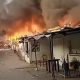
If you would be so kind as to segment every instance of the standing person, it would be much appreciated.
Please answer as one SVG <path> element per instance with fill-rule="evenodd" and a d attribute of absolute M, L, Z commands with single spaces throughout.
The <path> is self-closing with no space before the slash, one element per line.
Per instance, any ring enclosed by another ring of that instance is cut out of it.
<path fill-rule="evenodd" d="M 63 63 L 64 73 L 65 77 L 68 77 L 70 75 L 69 72 L 69 64 L 67 60 L 66 62 L 65 58 Z"/>

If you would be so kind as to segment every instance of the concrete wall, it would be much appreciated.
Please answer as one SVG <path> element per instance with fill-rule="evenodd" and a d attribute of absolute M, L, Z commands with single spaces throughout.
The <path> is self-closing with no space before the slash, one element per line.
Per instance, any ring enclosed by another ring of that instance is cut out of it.
<path fill-rule="evenodd" d="M 63 58 L 66 58 L 68 53 L 69 56 L 69 60 L 70 62 L 73 58 L 74 57 L 78 59 L 79 61 L 80 59 L 80 54 L 78 55 L 73 56 L 69 54 L 69 41 L 71 41 L 72 49 L 73 53 L 76 53 L 77 50 L 77 53 L 80 53 L 80 35 L 79 37 L 80 34 L 74 34 L 72 35 L 65 36 L 59 35 L 54 37 L 53 42 L 53 46 L 54 44 L 53 49 L 53 54 L 55 55 L 53 55 L 55 58 L 60 59 L 60 65 L 62 65 Z M 37 58 L 38 60 L 42 60 L 42 56 L 45 55 L 46 55 L 47 59 L 50 59 L 50 48 L 49 39 L 47 38 L 42 38 L 39 40 L 40 44 L 40 50 L 41 51 L 37 52 Z M 30 63 L 30 61 L 35 61 L 35 53 L 33 52 L 31 52 L 31 44 L 32 43 L 28 42 L 28 53 L 26 53 L 26 45 L 25 44 L 23 45 L 24 44 L 19 44 L 20 50 L 21 53 L 25 60 Z"/>
<path fill-rule="evenodd" d="M 75 53 L 76 53 L 76 50 L 78 54 L 79 52 L 80 53 L 80 34 L 72 34 L 74 35 L 69 35 L 64 37 L 60 35 L 59 36 L 55 36 L 53 40 L 53 46 L 54 44 L 53 49 L 53 51 L 55 58 L 60 59 L 60 65 L 62 65 L 63 58 L 65 57 L 66 58 L 68 53 L 69 57 L 69 61 L 70 61 L 74 58 L 73 57 L 77 58 L 80 62 L 80 54 L 79 55 L 77 54 L 76 55 L 74 54 L 74 57 L 73 54 L 71 56 L 69 53 L 69 41 L 71 41 L 72 50 L 73 52 L 71 53 Z"/>
<path fill-rule="evenodd" d="M 23 44 L 24 43 L 19 43 L 19 54 L 20 54 L 22 59 L 29 63 L 30 63 L 30 59 L 29 55 L 26 51 L 26 44 L 25 43 Z"/>
<path fill-rule="evenodd" d="M 45 55 L 47 59 L 50 59 L 50 48 L 49 39 L 47 38 L 42 38 L 39 40 L 40 44 L 40 50 L 41 51 L 37 52 L 37 60 L 42 60 L 42 56 Z M 31 56 L 33 62 L 34 60 L 35 62 L 35 54 L 36 53 L 32 52 L 32 58 Z"/>
<path fill-rule="evenodd" d="M 45 38 L 41 38 L 39 41 L 40 45 L 40 51 L 36 52 L 37 56 L 37 60 L 42 60 L 42 56 L 45 55 L 45 58 L 50 59 L 50 43 L 48 38 L 44 37 Z M 26 43 L 22 44 L 24 43 L 19 43 L 19 49 L 20 53 L 22 56 L 25 61 L 26 59 L 26 62 L 30 63 L 31 61 L 35 61 L 35 52 L 31 52 L 31 42 L 28 42 L 28 54 L 26 51 Z"/>
<path fill-rule="evenodd" d="M 64 55 L 63 52 L 64 54 L 63 49 L 63 39 L 61 38 L 54 38 L 53 43 L 53 55 L 56 59 L 60 59 L 60 65 L 62 60 L 62 59 Z"/>
<path fill-rule="evenodd" d="M 72 48 L 72 53 L 78 53 L 80 53 L 80 34 L 78 33 L 79 34 L 75 34 L 73 35 L 67 36 L 67 41 L 69 41 L 70 39 Z M 69 54 L 69 58 L 70 62 L 73 58 L 73 57 L 77 58 L 76 59 L 80 61 L 80 54 L 75 54 L 77 55 L 74 54 L 75 56 L 72 54 L 70 56 Z M 68 47 L 67 49 L 69 49 Z"/>

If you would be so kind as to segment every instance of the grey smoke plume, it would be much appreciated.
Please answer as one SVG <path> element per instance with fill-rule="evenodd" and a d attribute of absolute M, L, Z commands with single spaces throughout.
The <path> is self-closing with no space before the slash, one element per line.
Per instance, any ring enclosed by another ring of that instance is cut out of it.
<path fill-rule="evenodd" d="M 15 28 L 17 27 L 13 28 L 12 24 L 13 24 L 19 21 L 22 21 L 22 23 L 26 21 L 32 20 L 31 19 L 33 15 L 36 15 L 40 17 L 43 15 L 47 28 L 54 27 L 58 25 L 59 25 L 59 20 L 63 19 L 64 16 L 67 16 L 67 19 L 71 19 L 75 18 L 79 20 L 80 22 L 80 0 L 0 0 L 0 32 L 3 33 L 1 32 L 5 31 L 5 34 L 10 31 L 11 32 L 9 33 L 13 33 L 11 31 L 13 31 L 13 29 L 17 29 Z M 42 20 L 43 19 L 39 20 L 42 21 Z M 40 21 L 39 23 L 41 24 Z M 36 21 L 38 21 L 37 19 Z M 18 26 L 17 28 L 18 29 Z"/>
<path fill-rule="evenodd" d="M 0 31 L 2 35 L 2 31 L 5 30 L 6 32 L 6 34 L 9 30 L 13 31 L 10 29 L 14 29 L 11 27 L 12 25 L 13 24 L 20 20 L 20 21 L 25 22 L 25 21 L 29 21 L 34 14 L 37 15 L 35 14 L 40 15 L 41 15 L 40 0 L 0 0 Z"/>
<path fill-rule="evenodd" d="M 8 15 L 9 12 L 7 6 L 8 5 L 12 3 L 14 1 L 12 0 L 6 0 L 4 3 L 4 8 Z"/>
<path fill-rule="evenodd" d="M 47 28 L 54 27 L 59 25 L 59 22 L 58 21 L 64 17 L 66 15 L 68 19 L 71 18 L 71 19 L 75 18 L 79 20 L 80 20 L 80 0 L 41 0 L 41 4 L 42 12 L 44 19 L 46 23 Z"/>
<path fill-rule="evenodd" d="M 33 0 L 4 0 L 3 5 L 3 7 L 1 8 L 3 8 L 1 12 L 1 19 L 5 19 L 3 20 L 9 19 L 10 21 L 10 19 L 14 20 L 20 18 L 21 16 L 21 19 L 24 15 L 25 17 L 25 11 L 26 13 L 30 11 L 29 10 L 31 11 L 32 9 L 32 11 L 36 9 L 34 4 Z"/>

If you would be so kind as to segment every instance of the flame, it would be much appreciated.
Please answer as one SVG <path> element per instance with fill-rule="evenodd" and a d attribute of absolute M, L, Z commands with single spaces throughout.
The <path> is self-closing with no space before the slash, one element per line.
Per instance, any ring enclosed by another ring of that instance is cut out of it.
<path fill-rule="evenodd" d="M 67 27 L 72 27 L 73 28 L 78 27 L 76 26 L 80 24 L 80 20 L 78 20 L 78 19 L 74 17 L 70 17 L 66 15 L 67 16 L 65 16 L 61 19 L 59 21 L 59 25 L 63 27 L 65 26 L 63 25 L 71 25 Z"/>
<path fill-rule="evenodd" d="M 13 25 L 13 26 L 9 32 L 8 35 L 9 33 L 9 40 L 14 40 L 15 41 L 19 38 L 26 35 L 29 36 L 35 35 L 43 32 L 47 30 L 46 29 L 44 25 L 43 21 L 40 17 L 40 20 L 38 17 L 34 17 L 30 20 L 32 21 L 28 21 L 24 22 L 19 21 L 14 24 Z"/>

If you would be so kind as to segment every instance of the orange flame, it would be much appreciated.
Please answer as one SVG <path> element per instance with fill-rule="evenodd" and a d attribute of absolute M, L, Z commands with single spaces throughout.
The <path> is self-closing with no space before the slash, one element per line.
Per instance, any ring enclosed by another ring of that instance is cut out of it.
<path fill-rule="evenodd" d="M 10 40 L 14 40 L 13 39 L 15 40 L 20 37 L 27 35 L 28 36 L 35 35 L 43 32 L 47 30 L 46 29 L 44 25 L 45 25 L 42 19 L 43 18 L 39 18 L 34 16 L 31 21 L 29 21 L 23 22 L 19 21 L 14 24 L 13 25 L 13 26 L 10 31 L 12 33 L 8 33 L 9 35 Z"/>
<path fill-rule="evenodd" d="M 64 27 L 64 25 L 69 25 L 70 24 L 70 27 L 76 28 L 75 27 L 80 24 L 80 20 L 79 20 L 74 17 L 70 17 L 66 15 L 66 16 L 63 17 L 63 18 L 59 20 L 59 25 L 63 27 Z M 69 26 L 68 26 L 68 27 L 69 27 Z"/>

